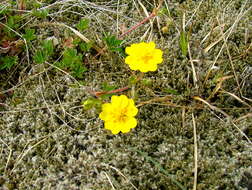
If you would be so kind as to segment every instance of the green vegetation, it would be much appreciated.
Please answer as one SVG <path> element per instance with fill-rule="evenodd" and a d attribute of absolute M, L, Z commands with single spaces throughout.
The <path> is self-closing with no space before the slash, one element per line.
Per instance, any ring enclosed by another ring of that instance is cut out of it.
<path fill-rule="evenodd" d="M 51 55 L 52 57 L 53 51 L 53 44 L 51 40 L 47 40 L 43 42 L 41 49 L 36 52 L 33 58 L 35 62 L 36 63 L 41 64 L 46 62 L 50 57 Z"/>
<path fill-rule="evenodd" d="M 110 50 L 112 52 L 117 52 L 122 54 L 123 52 L 123 47 L 122 49 L 121 45 L 123 41 L 124 40 L 120 40 L 116 38 L 116 36 L 109 34 L 105 34 L 105 37 L 102 39 L 105 41 L 108 48 L 108 50 Z"/>
<path fill-rule="evenodd" d="M 34 16 L 39 18 L 44 19 L 48 16 L 49 13 L 48 10 L 44 9 L 40 10 L 33 10 L 32 15 L 34 15 Z"/>
<path fill-rule="evenodd" d="M 89 20 L 87 19 L 81 19 L 77 25 L 76 26 L 79 31 L 83 31 L 87 29 L 89 25 Z"/>
<path fill-rule="evenodd" d="M 80 79 L 83 78 L 83 73 L 88 70 L 86 68 L 83 64 L 82 59 L 82 54 L 78 53 L 76 49 L 72 49 L 68 48 L 63 52 L 63 57 L 61 61 L 56 63 L 56 66 L 63 69 L 68 69 L 70 70 L 72 75 L 75 77 Z"/>
<path fill-rule="evenodd" d="M 181 51 L 183 56 L 186 56 L 188 52 L 188 41 L 187 37 L 186 32 L 182 31 L 180 35 L 180 39 L 179 43 Z"/>
<path fill-rule="evenodd" d="M 0 64 L 1 62 L 0 66 L 0 70 L 9 69 L 16 65 L 17 65 L 18 61 L 18 57 L 16 56 L 11 56 L 13 57 L 7 56 L 2 57 L 0 59 Z"/>
<path fill-rule="evenodd" d="M 25 38 L 27 42 L 29 42 L 35 39 L 36 39 L 35 30 L 36 29 L 32 29 L 26 28 L 25 31 L 25 35 L 24 33 L 23 38 Z"/>

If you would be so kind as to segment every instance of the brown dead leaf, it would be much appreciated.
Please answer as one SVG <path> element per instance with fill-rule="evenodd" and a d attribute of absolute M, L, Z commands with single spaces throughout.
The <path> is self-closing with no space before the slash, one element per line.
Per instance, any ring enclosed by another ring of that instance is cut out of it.
<path fill-rule="evenodd" d="M 74 38 L 70 37 L 66 39 L 65 40 L 63 44 L 63 47 L 72 48 L 74 47 L 73 40 L 73 39 Z"/>

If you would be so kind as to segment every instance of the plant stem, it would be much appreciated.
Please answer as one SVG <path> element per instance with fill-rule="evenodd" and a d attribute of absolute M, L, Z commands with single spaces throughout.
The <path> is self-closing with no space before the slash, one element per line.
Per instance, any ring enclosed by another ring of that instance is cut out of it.
<path fill-rule="evenodd" d="M 122 88 L 109 91 L 105 91 L 95 92 L 91 92 L 91 94 L 96 95 L 94 96 L 98 97 L 102 95 L 109 94 L 117 93 L 125 91 L 129 89 L 129 87 L 126 87 Z"/>
<path fill-rule="evenodd" d="M 119 39 L 121 39 L 126 35 L 132 31 L 136 29 L 143 24 L 152 18 L 156 16 L 157 16 L 158 11 L 160 8 L 164 0 L 160 0 L 159 3 L 158 7 L 153 9 L 153 12 L 147 17 L 140 22 L 135 25 L 132 27 L 130 29 L 119 36 Z"/>

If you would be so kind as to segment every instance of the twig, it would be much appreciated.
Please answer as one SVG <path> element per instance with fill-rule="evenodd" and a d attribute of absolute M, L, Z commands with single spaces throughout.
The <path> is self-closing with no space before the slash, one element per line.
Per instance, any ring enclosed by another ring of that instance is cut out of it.
<path fill-rule="evenodd" d="M 121 39 L 126 35 L 136 29 L 143 24 L 152 18 L 156 16 L 155 13 L 153 13 L 148 17 L 147 17 L 143 20 L 135 25 L 127 31 L 119 36 L 119 39 Z"/>
<path fill-rule="evenodd" d="M 167 95 L 169 96 L 161 97 L 156 97 L 147 101 L 141 102 L 139 104 L 138 103 L 136 107 L 138 107 L 142 106 L 146 104 L 151 104 L 155 102 L 165 102 L 171 99 L 171 96 Z"/>
<path fill-rule="evenodd" d="M 90 43 L 90 40 L 87 38 L 85 36 L 75 29 L 63 23 L 53 22 L 55 23 L 48 22 L 44 22 L 38 25 L 42 26 L 45 25 L 59 26 L 64 27 L 69 29 L 80 38 L 85 42 L 88 43 Z M 95 45 L 91 46 L 98 52 L 101 52 L 102 50 L 102 49 Z"/>
<path fill-rule="evenodd" d="M 226 120 L 227 118 L 229 122 L 243 135 L 250 144 L 252 144 L 251 140 L 250 140 L 246 134 L 236 125 L 235 124 L 232 120 L 230 116 L 226 113 L 220 109 L 212 105 L 205 100 L 204 100 L 201 98 L 197 96 L 193 97 L 195 100 L 198 100 L 204 103 L 210 107 L 211 109 L 221 113 L 225 116 L 226 116 Z"/>
<path fill-rule="evenodd" d="M 222 89 L 222 90 L 219 92 L 228 94 L 243 104 L 247 106 L 251 109 L 252 109 L 252 106 L 246 102 L 244 101 L 240 98 L 234 94 L 226 91 Z"/>
<path fill-rule="evenodd" d="M 234 120 L 235 123 L 247 118 L 252 117 L 252 113 L 249 113 L 245 115 L 238 118 L 239 119 Z"/>
<path fill-rule="evenodd" d="M 188 41 L 187 47 L 188 45 L 188 53 L 190 61 L 191 67 L 192 67 L 193 79 L 194 86 L 198 89 L 198 83 L 197 85 L 198 81 L 195 69 L 191 54 L 189 42 Z"/>
<path fill-rule="evenodd" d="M 212 105 L 205 100 L 201 98 L 198 96 L 194 96 L 193 99 L 197 100 L 202 102 L 208 106 L 213 110 L 214 110 L 223 114 L 226 118 L 231 119 L 230 116 L 219 108 Z"/>
<path fill-rule="evenodd" d="M 109 91 L 103 91 L 97 92 L 89 91 L 89 93 L 97 97 L 102 96 L 100 95 L 110 94 L 119 93 L 125 91 L 129 89 L 129 87 L 126 87 L 118 89 Z"/>
<path fill-rule="evenodd" d="M 160 0 L 159 4 L 157 8 L 154 8 L 153 12 L 150 14 L 151 15 L 147 17 L 140 22 L 135 25 L 132 27 L 130 29 L 119 36 L 119 39 L 121 39 L 126 35 L 136 29 L 143 24 L 152 18 L 156 16 L 157 16 L 158 11 L 161 7 L 164 0 Z"/>
<path fill-rule="evenodd" d="M 208 101 L 209 100 L 213 97 L 214 97 L 216 93 L 220 90 L 224 81 L 233 77 L 231 74 L 231 76 L 229 75 L 230 76 L 225 76 L 218 79 L 217 80 L 218 83 L 217 84 L 213 91 L 210 95 L 206 100 Z"/>
<path fill-rule="evenodd" d="M 115 188 L 110 178 L 106 172 L 104 171 L 101 172 L 104 173 L 104 174 L 108 180 L 110 185 L 111 185 L 112 189 L 113 190 L 115 190 Z"/>
<path fill-rule="evenodd" d="M 46 140 L 48 138 L 45 138 L 41 140 L 34 145 L 27 149 L 23 154 L 19 156 L 17 162 L 15 163 L 13 168 L 10 173 L 12 173 L 20 163 L 22 160 L 30 151 L 31 150 L 35 147 L 37 146 Z"/>
<path fill-rule="evenodd" d="M 130 180 L 130 179 L 125 176 L 120 170 L 115 167 L 112 166 L 105 163 L 102 163 L 102 165 L 108 168 L 110 168 L 116 171 L 117 173 L 118 171 L 118 174 L 122 176 L 126 181 L 130 183 L 135 190 L 139 190 L 138 189 Z"/>
<path fill-rule="evenodd" d="M 224 35 L 224 33 L 222 27 L 220 27 L 220 29 L 223 41 L 224 41 L 224 44 L 226 48 L 227 54 L 229 58 L 232 70 L 233 70 L 233 75 L 234 73 L 235 78 L 238 88 L 240 96 L 242 96 L 242 94 L 239 81 L 238 80 L 237 74 L 236 74 L 234 66 L 231 55 L 230 56 L 230 52 L 227 44 L 227 40 Z M 218 17 L 216 17 L 218 24 L 221 25 L 219 21 Z"/>
<path fill-rule="evenodd" d="M 243 16 L 252 9 L 252 6 L 247 9 L 247 10 L 243 12 L 244 9 L 248 1 L 249 0 L 246 0 L 246 1 L 241 9 L 241 10 L 236 19 L 230 28 L 228 28 L 226 32 L 223 34 L 228 36 L 224 39 L 228 40 L 228 39 L 232 33 L 234 28 Z M 219 52 L 216 57 L 212 65 L 208 71 L 205 78 L 203 85 L 204 87 L 206 83 L 206 82 L 208 79 L 210 75 L 212 69 L 215 65 L 225 45 L 225 43 L 221 46 L 221 50 L 220 48 Z M 204 49 L 204 53 L 207 53 L 209 49 L 210 49 L 220 41 L 223 39 L 222 36 L 212 45 L 211 45 Z"/>
<path fill-rule="evenodd" d="M 198 153 L 197 142 L 197 138 L 196 127 L 194 115 L 192 112 L 193 129 L 194 139 L 194 179 L 193 190 L 196 190 L 197 186 L 197 177 L 198 169 L 197 171 L 198 163 L 198 155 L 197 151 Z"/>

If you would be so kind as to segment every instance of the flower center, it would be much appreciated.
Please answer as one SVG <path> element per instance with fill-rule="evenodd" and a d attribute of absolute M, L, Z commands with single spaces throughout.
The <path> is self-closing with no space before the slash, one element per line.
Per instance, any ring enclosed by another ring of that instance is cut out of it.
<path fill-rule="evenodd" d="M 142 58 L 144 62 L 144 63 L 148 63 L 150 59 L 151 60 L 152 59 L 152 55 L 144 55 Z"/>
<path fill-rule="evenodd" d="M 125 121 L 127 117 L 126 113 L 127 111 L 127 109 L 123 108 L 125 109 L 120 110 L 119 113 L 117 113 L 116 117 L 115 117 L 118 122 L 125 122 Z"/>

